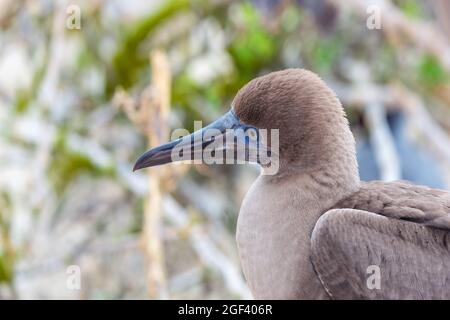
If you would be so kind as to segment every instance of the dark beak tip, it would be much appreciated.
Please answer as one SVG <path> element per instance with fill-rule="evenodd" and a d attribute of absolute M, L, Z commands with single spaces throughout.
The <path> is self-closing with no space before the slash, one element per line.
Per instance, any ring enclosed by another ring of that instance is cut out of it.
<path fill-rule="evenodd" d="M 138 159 L 134 165 L 133 168 L 133 172 L 135 172 L 139 170 L 144 168 L 145 167 L 142 163 L 142 161 L 139 161 L 142 159 Z"/>

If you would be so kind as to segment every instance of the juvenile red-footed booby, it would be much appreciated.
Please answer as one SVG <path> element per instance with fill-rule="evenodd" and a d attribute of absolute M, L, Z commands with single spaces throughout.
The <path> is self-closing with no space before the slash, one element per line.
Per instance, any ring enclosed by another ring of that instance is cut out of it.
<path fill-rule="evenodd" d="M 246 138 L 237 131 L 272 129 L 279 129 L 278 170 L 275 175 L 261 174 L 244 198 L 238 218 L 237 241 L 243 271 L 254 297 L 262 299 L 450 299 L 450 193 L 404 182 L 361 182 L 358 175 L 354 140 L 343 109 L 337 97 L 317 75 L 304 69 L 288 69 L 254 79 L 239 91 L 233 102 L 231 111 L 201 131 L 193 133 L 189 139 L 179 139 L 146 152 L 134 165 L 137 169 L 176 161 L 171 153 L 177 146 L 188 145 L 187 153 L 193 154 L 208 147 L 217 138 L 232 130 L 236 132 L 234 140 Z M 247 150 L 256 147 L 271 150 L 270 140 L 258 136 L 253 140 L 247 139 L 243 145 Z M 215 136 L 204 140 L 203 133 L 206 128 L 217 130 Z"/>

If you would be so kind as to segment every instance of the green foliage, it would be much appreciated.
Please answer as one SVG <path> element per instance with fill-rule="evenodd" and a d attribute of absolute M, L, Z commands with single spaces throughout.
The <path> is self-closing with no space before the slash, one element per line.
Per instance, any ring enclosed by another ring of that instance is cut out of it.
<path fill-rule="evenodd" d="M 335 37 L 318 37 L 316 41 L 314 42 L 309 58 L 312 65 L 312 69 L 316 72 L 324 74 L 330 73 L 332 68 L 336 61 L 342 51 L 343 46 L 339 38 Z"/>
<path fill-rule="evenodd" d="M 429 55 L 425 55 L 420 62 L 418 66 L 418 70 L 419 80 L 421 84 L 429 88 L 431 88 L 445 83 L 449 81 L 449 76 L 436 57 Z"/>
<path fill-rule="evenodd" d="M 234 68 L 231 74 L 218 77 L 206 85 L 196 83 L 186 72 L 182 72 L 174 78 L 173 85 L 172 100 L 174 105 L 181 107 L 186 112 L 185 127 L 189 130 L 193 129 L 192 124 L 194 120 L 203 119 L 204 115 L 200 114 L 199 110 L 202 104 L 205 104 L 218 112 L 224 108 L 228 108 L 227 101 L 231 101 L 236 92 L 263 69 L 273 63 L 277 56 L 279 45 L 275 36 L 269 32 L 262 22 L 260 12 L 254 6 L 247 2 L 237 4 L 237 12 L 241 19 L 237 25 L 234 24 L 230 26 L 230 36 L 232 40 L 227 48 L 227 50 L 232 60 Z M 216 12 L 219 15 L 224 12 Z"/>
<path fill-rule="evenodd" d="M 262 24 L 260 14 L 249 2 L 240 3 L 239 9 L 242 15 L 244 24 L 242 28 L 230 44 L 229 48 L 229 52 L 233 59 L 237 69 L 244 83 L 255 76 L 256 71 L 261 69 L 262 67 L 271 63 L 277 52 L 277 47 L 274 35 L 270 34 Z"/>
<path fill-rule="evenodd" d="M 18 90 L 15 97 L 14 108 L 17 113 L 22 113 L 27 110 L 28 105 L 32 98 L 31 93 L 29 90 L 21 89 L 23 90 Z"/>
<path fill-rule="evenodd" d="M 16 255 L 15 251 L 10 241 L 10 229 L 9 212 L 10 206 L 8 196 L 4 193 L 0 193 L 0 283 L 11 283 L 13 280 L 14 270 L 14 266 Z"/>
<path fill-rule="evenodd" d="M 95 163 L 86 155 L 70 149 L 66 142 L 66 135 L 64 129 L 60 134 L 53 148 L 52 160 L 49 171 L 49 177 L 52 182 L 55 189 L 58 194 L 62 194 L 65 189 L 71 183 L 81 174 L 85 173 L 91 175 L 89 176 L 97 177 L 101 175 L 114 175 L 114 171 L 113 168 L 105 167 L 100 167 Z"/>
<path fill-rule="evenodd" d="M 14 269 L 15 254 L 13 252 L 7 251 L 5 252 L 0 252 L 0 283 L 11 283 L 13 279 Z"/>
<path fill-rule="evenodd" d="M 374 72 L 374 79 L 379 82 L 384 83 L 397 76 L 398 76 L 399 67 L 397 61 L 396 53 L 394 47 L 388 44 L 384 44 L 386 45 L 381 46 L 373 58 L 374 62 L 372 64 Z"/>
<path fill-rule="evenodd" d="M 148 56 L 141 54 L 139 49 L 141 43 L 152 34 L 159 25 L 181 11 L 185 10 L 189 8 L 189 0 L 167 0 L 161 8 L 150 15 L 139 21 L 135 24 L 123 34 L 122 38 L 119 42 L 119 46 L 117 51 L 113 58 L 112 65 L 112 74 L 109 75 L 106 89 L 108 93 L 112 93 L 118 84 L 124 88 L 129 88 L 136 80 L 139 71 L 148 60 Z"/>
<path fill-rule="evenodd" d="M 29 103 L 35 99 L 43 78 L 45 74 L 46 66 L 42 66 L 34 73 L 32 81 L 31 87 L 27 88 L 23 88 L 18 90 L 15 96 L 14 107 L 15 112 L 19 114 L 23 113 L 28 109 Z"/>
<path fill-rule="evenodd" d="M 402 1 L 397 1 L 399 7 L 405 15 L 411 18 L 415 19 L 419 19 L 424 16 L 423 15 L 423 10 L 420 4 L 415 0 L 400 0 Z"/>

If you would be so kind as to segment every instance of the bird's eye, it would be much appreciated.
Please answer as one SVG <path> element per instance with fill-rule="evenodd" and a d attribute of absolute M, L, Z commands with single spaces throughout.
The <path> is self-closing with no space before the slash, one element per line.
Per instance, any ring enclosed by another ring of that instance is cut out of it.
<path fill-rule="evenodd" d="M 246 132 L 248 137 L 252 140 L 257 140 L 258 136 L 257 131 L 256 133 L 256 129 L 252 128 L 251 128 L 246 131 L 248 132 Z"/>

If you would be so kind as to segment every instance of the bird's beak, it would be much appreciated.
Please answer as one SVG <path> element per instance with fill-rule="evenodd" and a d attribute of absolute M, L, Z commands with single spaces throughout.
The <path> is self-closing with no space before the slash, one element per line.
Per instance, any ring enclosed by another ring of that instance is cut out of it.
<path fill-rule="evenodd" d="M 270 151 L 261 141 L 259 130 L 255 128 L 241 123 L 232 110 L 231 110 L 209 125 L 191 134 L 152 149 L 144 153 L 135 163 L 133 170 L 160 165 L 172 162 L 190 160 L 199 161 L 203 161 L 208 164 L 213 163 L 231 163 L 236 160 L 246 162 L 260 162 L 261 159 L 269 155 Z"/>

